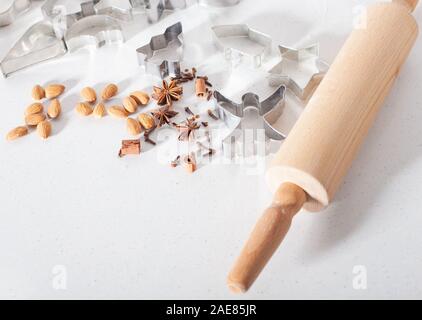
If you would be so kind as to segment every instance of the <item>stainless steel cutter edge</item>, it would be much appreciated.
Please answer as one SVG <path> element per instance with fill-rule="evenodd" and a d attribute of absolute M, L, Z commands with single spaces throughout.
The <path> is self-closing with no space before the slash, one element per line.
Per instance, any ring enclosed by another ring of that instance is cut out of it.
<path fill-rule="evenodd" d="M 0 27 L 3 27 L 12 24 L 19 15 L 29 10 L 31 6 L 32 2 L 32 0 L 14 0 L 10 7 L 6 10 L 2 12 L 0 12 Z"/>
<path fill-rule="evenodd" d="M 147 73 L 161 77 L 163 79 L 168 76 L 175 77 L 181 74 L 181 61 L 183 58 L 183 30 L 182 23 L 179 22 L 167 28 L 164 33 L 152 37 L 149 43 L 136 49 L 139 64 L 144 67 Z M 174 53 L 178 56 L 173 60 L 164 59 L 157 62 L 151 61 L 157 51 L 165 49 L 172 43 L 176 43 L 177 48 Z"/>
<path fill-rule="evenodd" d="M 222 142 L 223 148 L 225 155 L 229 155 L 230 158 L 243 155 L 243 152 L 239 152 L 239 148 L 233 146 L 237 141 L 233 141 L 232 137 L 238 138 L 238 134 L 241 129 L 242 119 L 245 108 L 254 108 L 258 110 L 260 116 L 263 120 L 263 127 L 258 129 L 264 129 L 266 139 L 281 140 L 285 138 L 287 134 L 276 129 L 274 125 L 282 115 L 285 107 L 285 98 L 286 86 L 281 85 L 274 93 L 264 100 L 261 101 L 259 96 L 251 92 L 246 93 L 243 95 L 240 103 L 234 102 L 227 98 L 217 91 L 214 92 L 214 97 L 216 100 L 217 109 L 220 117 L 228 128 L 233 128 L 233 129 Z M 257 150 L 256 145 L 253 149 Z"/>
<path fill-rule="evenodd" d="M 241 1 L 239 0 L 198 0 L 198 3 L 201 5 L 219 7 L 227 7 L 236 5 Z"/>
<path fill-rule="evenodd" d="M 65 43 L 62 39 L 58 39 L 54 33 L 54 29 L 51 23 L 46 21 L 40 21 L 29 28 L 25 33 L 14 45 L 3 60 L 0 63 L 0 70 L 6 78 L 7 76 L 17 71 L 28 67 L 34 64 L 58 57 L 65 54 L 68 51 Z M 22 47 L 25 48 L 31 44 L 31 42 L 37 41 L 41 37 L 45 37 L 50 38 L 48 45 L 35 51 L 22 51 Z"/>
<path fill-rule="evenodd" d="M 266 55 L 268 55 L 271 51 L 272 41 L 271 37 L 266 34 L 251 28 L 246 24 L 233 24 L 231 25 L 218 25 L 211 27 L 214 43 L 224 54 L 226 60 L 233 60 L 235 56 L 245 57 L 249 58 L 249 62 L 256 68 L 260 67 Z M 228 45 L 226 45 L 222 39 L 232 37 L 246 37 L 261 46 L 262 50 L 256 54 L 251 54 L 247 52 L 239 50 Z"/>
<path fill-rule="evenodd" d="M 279 49 L 281 57 L 281 61 L 268 71 L 268 81 L 271 86 L 285 85 L 296 97 L 303 101 L 308 101 L 324 77 L 330 67 L 328 63 L 322 60 L 319 56 L 319 44 L 315 44 L 300 49 L 296 49 L 284 46 L 279 46 Z M 317 70 L 309 79 L 305 86 L 301 86 L 292 78 L 283 72 L 283 63 L 285 59 L 295 61 L 300 64 L 310 60 Z"/>
<path fill-rule="evenodd" d="M 19 39 L 1 62 L 0 67 L 2 73 L 6 77 L 14 72 L 49 59 L 55 58 L 60 56 L 67 52 L 67 44 L 71 50 L 87 45 L 95 44 L 98 48 L 105 44 L 124 41 L 124 36 L 120 23 L 131 20 L 132 16 L 132 9 L 137 8 L 142 11 L 155 13 L 159 19 L 165 10 L 171 10 L 179 7 L 184 8 L 186 4 L 186 0 L 128 0 L 131 6 L 129 10 L 121 10 L 114 6 L 102 8 L 96 11 L 94 6 L 98 4 L 103 0 L 93 0 L 82 3 L 81 12 L 70 14 L 70 18 L 66 16 L 65 12 L 55 9 L 55 4 L 58 0 L 49 0 L 42 6 L 45 20 L 35 24 L 26 31 L 23 37 Z M 53 39 L 54 45 L 47 44 L 39 50 L 27 49 L 23 44 L 32 33 L 33 37 L 47 36 L 51 38 L 52 34 L 51 30 L 57 39 Z M 85 24 L 99 30 L 103 26 L 103 32 L 99 31 L 95 33 L 85 32 L 76 32 Z M 23 51 L 17 55 L 18 47 Z M 61 19 L 64 19 L 65 25 L 62 24 Z M 153 20 L 149 14 L 148 19 Z M 75 27 L 72 32 L 73 25 Z M 69 32 L 68 36 L 65 35 Z"/>

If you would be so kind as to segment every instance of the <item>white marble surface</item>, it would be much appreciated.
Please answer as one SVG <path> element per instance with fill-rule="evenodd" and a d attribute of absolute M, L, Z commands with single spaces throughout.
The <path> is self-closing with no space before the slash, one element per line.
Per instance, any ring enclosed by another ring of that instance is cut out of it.
<path fill-rule="evenodd" d="M 96 88 L 109 81 L 119 83 L 123 93 L 153 85 L 150 77 L 143 76 L 137 65 L 134 49 L 179 19 L 184 23 L 186 38 L 186 61 L 211 75 L 215 72 L 220 57 L 212 44 L 209 28 L 212 24 L 245 23 L 272 36 L 274 40 L 274 51 L 261 70 L 236 69 L 231 74 L 228 70 L 213 82 L 233 98 L 248 89 L 264 95 L 270 91 L 266 84 L 264 70 L 270 68 L 278 59 L 275 44 L 298 46 L 320 42 L 322 59 L 331 62 L 351 29 L 358 6 L 374 1 L 273 0 L 261 1 L 245 0 L 237 7 L 219 10 L 195 6 L 169 16 L 147 29 L 142 28 L 122 46 L 106 47 L 90 53 L 83 50 L 15 74 L 7 80 L 0 79 L 1 111 L 0 126 L 3 137 L 13 126 L 21 124 L 23 111 L 30 102 L 30 90 L 35 83 L 64 82 L 69 89 L 63 98 L 64 114 L 54 126 L 54 135 L 44 143 L 34 134 L 12 143 L 0 138 L 0 298 L 120 298 L 138 299 L 179 298 L 223 299 L 230 298 L 272 299 L 321 298 L 422 298 L 422 217 L 420 208 L 422 177 L 422 59 L 422 43 L 419 39 L 345 182 L 332 206 L 323 213 L 298 215 L 287 238 L 251 291 L 242 297 L 232 296 L 225 287 L 226 274 L 258 216 L 271 198 L 261 173 L 252 175 L 244 167 L 235 165 L 207 165 L 191 176 L 180 169 L 174 170 L 158 161 L 157 150 L 150 150 L 139 157 L 119 159 L 116 155 L 121 138 L 127 138 L 123 122 L 108 118 L 99 121 L 77 117 L 72 110 L 82 86 L 95 84 Z M 0 29 L 0 57 L 4 56 L 12 44 L 41 13 L 35 9 L 8 27 Z M 367 273 L 367 290 L 356 290 L 353 286 L 355 266 L 365 266 Z M 57 274 L 63 275 L 67 276 L 66 288 L 57 285 Z M 422 8 L 415 12 L 417 20 L 422 21 Z"/>

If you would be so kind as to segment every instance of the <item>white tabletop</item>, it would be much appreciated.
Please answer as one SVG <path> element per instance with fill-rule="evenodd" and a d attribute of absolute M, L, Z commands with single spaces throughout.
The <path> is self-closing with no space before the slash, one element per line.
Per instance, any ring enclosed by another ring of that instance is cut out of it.
<path fill-rule="evenodd" d="M 82 50 L 17 73 L 6 79 L 0 79 L 1 110 L 0 127 L 4 137 L 8 130 L 23 123 L 23 109 L 31 102 L 30 91 L 34 84 L 65 83 L 68 89 L 62 99 L 64 114 L 53 125 L 54 136 L 44 142 L 34 133 L 13 143 L 0 138 L 0 298 L 77 298 L 182 299 L 186 298 L 217 299 L 244 298 L 253 299 L 342 298 L 422 298 L 422 218 L 420 205 L 422 180 L 422 59 L 422 41 L 418 40 L 372 130 L 333 204 L 322 213 L 302 213 L 297 216 L 287 238 L 250 292 L 240 297 L 230 294 L 225 285 L 226 275 L 261 211 L 272 199 L 261 172 L 252 174 L 247 167 L 234 164 L 209 164 L 190 176 L 183 168 L 172 169 L 159 155 L 159 148 L 150 148 L 139 157 L 117 158 L 121 139 L 128 138 L 124 122 L 107 117 L 101 120 L 78 117 L 73 110 L 81 88 L 89 84 L 98 89 L 106 82 L 118 82 L 123 96 L 134 89 L 150 88 L 157 81 L 143 74 L 137 63 L 135 49 L 176 21 L 183 21 L 185 37 L 185 61 L 205 74 L 221 76 L 212 80 L 217 87 L 234 99 L 247 90 L 263 95 L 270 93 L 265 72 L 279 60 L 276 44 L 298 47 L 320 42 L 322 58 L 331 63 L 350 31 L 360 6 L 374 1 L 295 0 L 283 1 L 271 0 L 263 1 L 243 0 L 238 6 L 226 9 L 213 9 L 195 6 L 168 16 L 148 28 L 141 27 L 125 44 L 105 47 L 94 51 Z M 271 36 L 273 40 L 273 53 L 258 70 L 240 67 L 231 71 L 219 62 L 221 55 L 211 42 L 210 25 L 244 23 Z M 4 56 L 15 41 L 41 14 L 38 6 L 10 26 L 0 29 L 0 57 Z M 422 11 L 420 7 L 415 13 L 416 19 L 422 22 Z"/>

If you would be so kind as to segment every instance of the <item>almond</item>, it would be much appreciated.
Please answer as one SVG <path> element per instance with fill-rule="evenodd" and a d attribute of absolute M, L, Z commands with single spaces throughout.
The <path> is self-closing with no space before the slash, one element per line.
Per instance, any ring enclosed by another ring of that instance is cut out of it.
<path fill-rule="evenodd" d="M 24 126 L 20 126 L 13 129 L 7 134 L 6 139 L 9 141 L 15 140 L 19 138 L 28 134 L 28 128 Z"/>
<path fill-rule="evenodd" d="M 155 122 L 154 118 L 151 115 L 144 113 L 138 115 L 138 119 L 141 125 L 145 130 L 149 130 L 153 128 L 155 126 Z"/>
<path fill-rule="evenodd" d="M 83 102 L 79 103 L 78 103 L 75 109 L 75 111 L 79 114 L 83 116 L 87 116 L 91 114 L 93 111 L 92 107 L 87 103 Z"/>
<path fill-rule="evenodd" d="M 128 116 L 128 112 L 123 107 L 119 106 L 113 106 L 109 108 L 108 109 L 108 113 L 113 116 L 117 118 L 125 118 Z"/>
<path fill-rule="evenodd" d="M 130 134 L 134 136 L 138 135 L 142 132 L 142 128 L 139 122 L 136 120 L 132 118 L 128 118 L 127 121 L 127 129 L 129 133 Z"/>
<path fill-rule="evenodd" d="M 115 96 L 118 92 L 118 87 L 114 84 L 108 84 L 103 90 L 101 94 L 102 99 L 104 100 L 108 100 Z"/>
<path fill-rule="evenodd" d="M 30 126 L 34 126 L 38 125 L 38 124 L 46 119 L 46 116 L 42 113 L 37 113 L 35 114 L 30 114 L 25 117 L 25 123 Z"/>
<path fill-rule="evenodd" d="M 32 115 L 30 114 L 42 113 L 43 111 L 43 105 L 40 103 L 33 103 L 26 108 L 25 112 L 25 116 Z"/>
<path fill-rule="evenodd" d="M 97 104 L 93 111 L 94 116 L 98 118 L 99 118 L 103 117 L 106 113 L 106 109 L 104 104 L 105 103 L 101 102 Z"/>
<path fill-rule="evenodd" d="M 50 84 L 52 85 L 48 85 L 45 89 L 45 97 L 49 99 L 57 98 L 59 96 L 64 92 L 65 88 L 66 87 L 60 84 Z"/>
<path fill-rule="evenodd" d="M 123 99 L 123 105 L 126 110 L 130 113 L 132 113 L 136 112 L 137 108 L 137 104 L 138 105 L 135 99 L 131 97 L 127 97 Z"/>
<path fill-rule="evenodd" d="M 44 120 L 37 125 L 37 132 L 41 138 L 46 139 L 51 135 L 52 128 L 51 124 L 48 120 Z"/>
<path fill-rule="evenodd" d="M 38 101 L 43 99 L 44 97 L 45 99 L 45 92 L 44 88 L 39 85 L 35 85 L 32 90 L 32 92 L 31 94 L 33 99 Z"/>
<path fill-rule="evenodd" d="M 86 101 L 91 103 L 95 103 L 97 99 L 96 93 L 94 89 L 90 87 L 86 87 L 82 89 L 81 94 L 82 98 Z"/>
<path fill-rule="evenodd" d="M 131 96 L 136 101 L 138 105 L 142 105 L 143 106 L 148 104 L 150 100 L 150 96 L 146 93 L 141 91 L 135 91 L 130 94 L 130 98 Z"/>
<path fill-rule="evenodd" d="M 48 107 L 47 112 L 48 116 L 52 119 L 54 119 L 58 117 L 61 113 L 61 105 L 58 99 L 53 99 Z"/>

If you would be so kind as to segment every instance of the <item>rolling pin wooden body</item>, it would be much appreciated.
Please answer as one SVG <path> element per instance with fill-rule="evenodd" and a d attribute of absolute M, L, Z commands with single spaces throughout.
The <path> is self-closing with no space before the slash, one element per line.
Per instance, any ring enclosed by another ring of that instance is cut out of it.
<path fill-rule="evenodd" d="M 416 6 L 418 0 L 398 0 L 391 3 L 381 3 L 368 7 L 366 14 L 366 26 L 354 30 L 339 53 L 327 74 L 309 102 L 300 118 L 276 155 L 266 176 L 270 188 L 275 192 L 274 203 L 265 213 L 255 228 L 228 278 L 228 285 L 236 292 L 246 291 L 252 284 L 285 236 L 293 218 L 303 205 L 305 209 L 312 211 L 321 210 L 329 204 L 347 172 L 378 112 L 390 90 L 417 37 L 418 27 L 411 13 Z"/>

